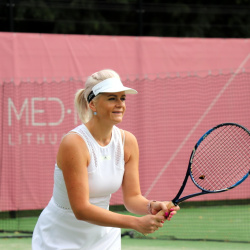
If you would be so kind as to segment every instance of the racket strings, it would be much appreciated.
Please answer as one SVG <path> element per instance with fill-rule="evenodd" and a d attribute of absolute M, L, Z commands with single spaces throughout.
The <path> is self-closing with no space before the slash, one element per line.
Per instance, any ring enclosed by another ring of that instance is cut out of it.
<path fill-rule="evenodd" d="M 218 165 L 222 165 L 226 164 L 227 172 L 228 170 L 227 175 L 235 178 L 228 179 L 230 178 L 226 178 L 227 182 L 229 180 L 234 184 L 240 178 L 246 173 L 245 171 L 241 171 L 245 169 L 242 164 L 237 167 L 236 169 L 231 167 L 227 167 L 228 164 L 236 166 L 238 161 L 238 157 L 237 157 L 239 153 L 235 148 L 239 148 L 240 144 L 242 140 L 242 136 L 238 134 L 239 130 L 235 131 L 235 130 L 233 131 L 238 133 L 226 133 L 226 135 L 229 140 L 230 141 L 225 140 L 222 146 L 222 148 L 227 150 L 224 150 L 224 156 L 222 157 L 217 157 L 218 161 Z M 246 153 L 247 152 L 243 151 L 241 153 L 241 157 L 245 158 L 246 160 Z M 229 185 L 228 183 L 222 183 L 222 186 Z M 228 132 L 232 132 L 232 131 L 227 128 Z M 244 163 L 244 159 L 242 159 L 242 163 Z M 224 172 L 221 173 L 224 174 Z"/>
<path fill-rule="evenodd" d="M 213 190 L 222 189 L 228 187 L 234 184 L 236 181 L 237 180 L 242 177 L 241 173 L 243 172 L 241 171 L 236 171 L 238 172 L 232 171 L 228 171 L 226 177 L 224 173 L 226 171 L 224 170 L 222 171 L 209 171 L 211 172 L 205 171 L 201 171 L 205 174 L 201 175 L 205 177 L 202 178 L 198 177 L 203 180 L 206 176 L 206 181 L 198 181 L 200 186 L 204 186 L 202 187 L 209 190 Z M 216 166 L 220 165 L 221 168 L 225 168 L 225 166 L 221 163 L 217 163 Z M 198 180 L 196 175 L 196 180 Z M 207 187 L 205 185 L 206 183 Z M 231 177 L 233 176 L 234 178 Z"/>
<path fill-rule="evenodd" d="M 204 189 L 212 191 L 217 190 L 225 189 L 230 187 L 243 178 L 249 170 L 249 165 L 250 158 L 249 154 L 250 150 L 250 139 L 248 132 L 237 126 L 232 125 L 223 126 L 211 132 L 201 143 L 197 149 L 193 158 L 191 174 L 195 182 Z"/>
<path fill-rule="evenodd" d="M 220 182 L 219 182 L 221 186 L 216 187 L 220 190 L 223 186 L 224 187 L 230 186 L 230 182 L 229 184 L 228 181 L 232 182 L 231 184 L 235 183 L 238 178 L 239 180 L 239 175 L 241 172 L 239 167 L 237 168 L 232 168 L 231 165 L 234 165 L 234 167 L 237 163 L 237 157 L 234 152 L 236 152 L 234 149 L 234 148 L 227 147 L 227 150 L 223 153 L 223 157 L 217 158 L 217 168 L 220 167 L 220 172 L 216 171 L 217 169 L 210 168 L 212 169 L 211 173 L 213 173 L 214 178 L 213 180 L 217 182 L 218 178 L 219 178 Z M 217 178 L 214 176 L 215 175 L 217 175 Z M 226 169 L 226 174 L 224 173 Z M 243 164 L 239 165 L 242 166 L 242 165 Z M 219 172 L 219 176 L 218 174 Z"/>
<path fill-rule="evenodd" d="M 239 178 L 239 173 L 241 173 L 241 171 L 240 166 L 243 166 L 241 165 L 237 167 L 239 168 L 232 168 L 232 164 L 234 167 L 237 163 L 237 152 L 235 149 L 235 145 L 238 146 L 236 142 L 237 142 L 237 138 L 234 133 L 230 138 L 227 134 L 227 138 L 229 138 L 234 143 L 231 143 L 231 141 L 224 141 L 222 148 L 225 149 L 222 156 L 219 153 L 220 157 L 218 157 L 218 152 L 222 153 L 221 152 L 220 150 L 216 151 L 217 163 L 217 167 L 220 167 L 221 171 L 220 170 L 220 175 L 217 174 L 219 172 L 215 171 L 218 169 L 213 169 L 212 173 L 216 174 L 220 179 L 220 186 L 216 187 L 219 189 L 230 186 L 229 180 L 233 185 Z M 226 175 L 225 175 L 224 171 L 227 170 Z M 242 173 L 240 177 L 241 179 L 242 177 Z"/>
<path fill-rule="evenodd" d="M 215 132 L 212 138 L 211 134 L 210 137 L 203 141 L 202 147 L 199 147 L 199 158 L 197 153 L 196 158 L 196 165 L 202 166 L 202 168 L 196 168 L 200 171 L 198 171 L 199 177 L 203 172 L 203 176 L 207 177 L 206 178 L 206 182 L 203 182 L 203 184 L 208 182 L 211 187 L 211 189 L 215 189 L 218 187 L 215 187 L 217 178 L 218 179 L 219 177 L 221 181 L 222 179 L 221 172 L 217 171 L 213 171 L 217 168 L 213 167 L 215 166 L 215 162 L 210 163 L 213 156 L 213 160 L 217 158 L 216 166 L 220 165 L 222 169 L 225 160 L 218 156 L 222 153 L 216 149 L 219 147 L 215 146 L 220 142 L 221 142 L 221 134 L 216 131 Z M 209 179 L 207 178 L 208 174 L 213 175 L 213 179 Z M 208 165 L 213 166 L 209 168 L 210 172 L 209 174 L 207 171 Z M 224 147 L 226 142 L 224 141 L 223 140 L 222 146 Z"/>

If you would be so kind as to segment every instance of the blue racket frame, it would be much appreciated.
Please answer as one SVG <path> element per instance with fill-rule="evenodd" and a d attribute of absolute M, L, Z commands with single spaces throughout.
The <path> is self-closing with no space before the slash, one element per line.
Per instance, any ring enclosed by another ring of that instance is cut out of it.
<path fill-rule="evenodd" d="M 233 185 L 229 187 L 219 190 L 213 190 L 213 191 L 202 188 L 194 179 L 192 173 L 192 166 L 193 158 L 198 147 L 203 140 L 213 131 L 220 127 L 225 126 L 231 125 L 232 126 L 237 126 L 241 128 L 246 131 L 249 135 L 250 137 L 250 131 L 241 125 L 234 123 L 223 123 L 216 126 L 209 130 L 204 134 L 202 136 L 198 141 L 195 146 L 191 154 L 189 161 L 187 172 L 181 187 L 175 198 L 172 201 L 175 206 L 184 201 L 190 198 L 206 194 L 213 193 L 218 193 L 227 191 L 234 188 L 235 187 L 242 183 L 250 174 L 250 170 L 244 175 L 242 179 L 241 179 Z M 183 191 L 187 182 L 189 175 L 193 183 L 202 191 L 200 192 L 188 195 L 179 199 L 179 198 Z"/>

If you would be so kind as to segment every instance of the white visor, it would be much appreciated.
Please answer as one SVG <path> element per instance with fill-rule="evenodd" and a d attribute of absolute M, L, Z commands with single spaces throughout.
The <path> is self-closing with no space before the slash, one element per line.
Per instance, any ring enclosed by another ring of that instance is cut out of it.
<path fill-rule="evenodd" d="M 131 88 L 130 88 L 123 86 L 123 85 L 119 78 L 113 77 L 111 78 L 109 78 L 100 82 L 93 87 L 87 99 L 88 99 L 88 103 L 89 102 L 96 96 L 101 93 L 110 93 L 121 92 L 125 91 L 126 94 L 137 94 L 137 91 Z"/>

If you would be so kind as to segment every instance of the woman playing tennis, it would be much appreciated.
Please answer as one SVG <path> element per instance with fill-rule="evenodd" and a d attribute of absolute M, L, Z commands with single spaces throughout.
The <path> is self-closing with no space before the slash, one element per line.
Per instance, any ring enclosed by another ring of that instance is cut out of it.
<path fill-rule="evenodd" d="M 85 83 L 85 89 L 81 89 L 76 93 L 75 102 L 78 113 L 83 123 L 71 131 L 63 138 L 58 151 L 54 174 L 54 184 L 53 195 L 49 203 L 40 216 L 33 233 L 32 246 L 33 250 L 72 249 L 81 249 L 98 250 L 102 249 L 115 250 L 121 249 L 121 233 L 120 228 L 134 229 L 143 234 L 152 233 L 162 227 L 165 220 L 170 220 L 179 208 L 175 207 L 168 211 L 167 206 L 169 202 L 151 201 L 142 196 L 140 189 L 138 168 L 139 162 L 139 153 L 137 141 L 134 135 L 127 131 L 119 129 L 116 125 L 122 121 L 126 108 L 125 104 L 126 94 L 137 94 L 136 90 L 123 86 L 118 74 L 111 70 L 102 70 L 90 76 Z M 119 214 L 109 211 L 109 205 L 111 194 L 117 191 L 122 186 L 124 204 L 127 210 L 135 214 L 146 215 L 140 217 Z M 166 217 L 156 213 L 161 210 L 165 211 Z"/>

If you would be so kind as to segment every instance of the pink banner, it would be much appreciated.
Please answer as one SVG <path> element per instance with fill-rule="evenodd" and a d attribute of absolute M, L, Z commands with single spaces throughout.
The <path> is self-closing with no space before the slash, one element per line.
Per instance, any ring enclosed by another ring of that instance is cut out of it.
<path fill-rule="evenodd" d="M 139 91 L 138 96 L 127 96 L 127 113 L 120 127 L 130 131 L 136 135 L 140 148 L 140 173 L 142 193 L 150 199 L 169 200 L 173 198 L 180 186 L 186 171 L 187 164 L 192 148 L 200 136 L 213 126 L 225 122 L 235 122 L 250 128 L 249 112 L 250 100 L 249 74 L 250 70 L 250 39 L 223 39 L 136 37 L 31 34 L 17 33 L 0 33 L 0 99 L 0 132 L 0 211 L 45 208 L 51 196 L 53 189 L 53 172 L 58 146 L 63 135 L 80 123 L 74 110 L 73 101 L 76 90 L 82 87 L 87 76 L 100 69 L 109 68 L 116 70 L 121 76 L 124 82 Z M 222 199 L 249 199 L 250 180 L 248 180 L 234 190 L 222 194 L 199 197 L 193 200 Z M 112 197 L 112 204 L 122 204 L 121 190 Z M 195 191 L 192 184 L 187 192 Z"/>
<path fill-rule="evenodd" d="M 50 82 L 55 80 L 60 81 L 63 79 L 67 80 L 71 78 L 85 80 L 86 76 L 105 68 L 110 68 L 116 70 L 121 76 L 123 80 L 129 79 L 132 80 L 146 78 L 154 79 L 157 77 L 165 78 L 169 73 L 172 77 L 178 74 L 189 75 L 187 74 L 205 76 L 209 73 L 215 74 L 235 71 L 240 67 L 250 68 L 250 39 L 225 39 L 215 38 L 211 39 L 197 38 L 175 38 L 153 37 L 98 36 L 86 35 L 68 35 L 46 34 L 8 33 L 0 32 L 0 79 L 7 81 L 14 81 L 16 85 L 23 81 L 36 81 L 41 82 L 46 81 Z"/>
<path fill-rule="evenodd" d="M 47 203 L 49 198 L 52 194 L 54 165 L 56 161 L 56 155 L 59 144 L 63 135 L 80 123 L 74 108 L 74 95 L 77 89 L 82 87 L 82 82 L 61 82 L 59 83 L 45 83 L 41 84 L 31 83 L 23 83 L 17 86 L 11 83 L 3 83 L 1 96 L 2 104 L 2 112 L 1 116 L 2 120 L 1 127 L 1 160 L 0 205 L 0 210 L 13 210 L 43 208 Z"/>
<path fill-rule="evenodd" d="M 139 95 L 127 97 L 127 112 L 123 122 L 118 126 L 134 133 L 138 140 L 140 151 L 140 171 L 141 187 L 143 194 L 150 199 L 169 200 L 173 198 L 182 183 L 193 146 L 203 133 L 215 125 L 225 122 L 235 122 L 250 128 L 249 108 L 250 104 L 250 77 L 249 73 L 232 74 L 202 77 L 180 77 L 150 80 L 127 81 L 126 84 L 138 90 Z M 53 174 L 58 146 L 63 135 L 80 123 L 74 110 L 73 101 L 76 90 L 81 87 L 84 83 L 72 81 L 73 82 L 57 82 L 39 84 L 35 83 L 22 83 L 17 86 L 11 83 L 4 83 L 1 88 L 1 111 L 1 153 L 0 210 L 39 209 L 44 207 L 48 202 L 52 194 L 53 186 Z M 198 197 L 192 200 L 237 199 L 249 199 L 250 179 L 233 190 L 225 193 Z M 121 191 L 112 196 L 112 204 L 122 204 Z M 189 182 L 187 193 L 197 191 Z"/>

